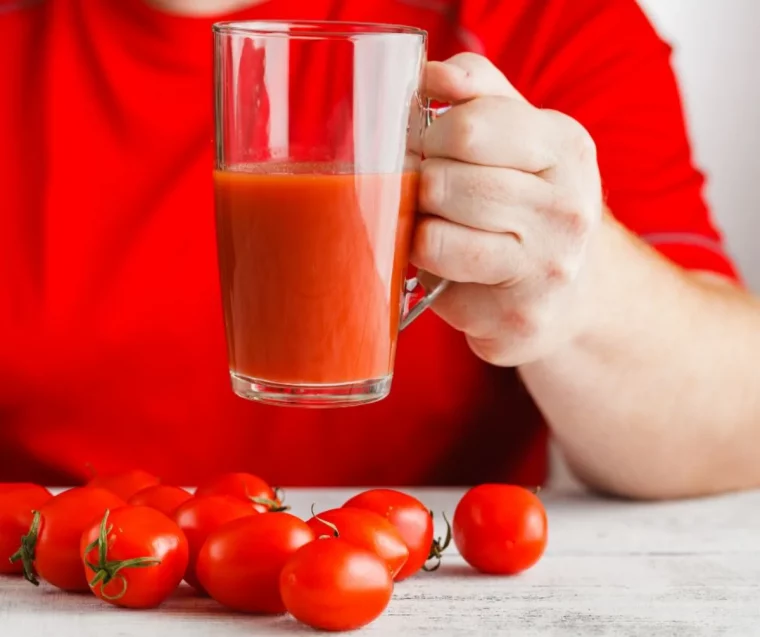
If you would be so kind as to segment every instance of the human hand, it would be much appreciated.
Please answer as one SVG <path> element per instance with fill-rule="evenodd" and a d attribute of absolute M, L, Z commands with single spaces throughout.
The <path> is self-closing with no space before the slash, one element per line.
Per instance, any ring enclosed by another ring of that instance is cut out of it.
<path fill-rule="evenodd" d="M 580 123 L 558 112 L 536 108 L 527 102 L 489 60 L 474 54 L 460 54 L 444 62 L 429 62 L 426 77 L 427 96 L 454 106 L 434 121 L 424 134 L 419 203 L 421 216 L 416 228 L 411 259 L 413 264 L 425 272 L 452 281 L 431 308 L 449 324 L 464 333 L 473 352 L 492 365 L 515 366 L 538 360 L 574 337 L 580 328 L 581 281 L 590 241 L 597 233 L 602 214 L 602 192 L 594 142 Z"/>

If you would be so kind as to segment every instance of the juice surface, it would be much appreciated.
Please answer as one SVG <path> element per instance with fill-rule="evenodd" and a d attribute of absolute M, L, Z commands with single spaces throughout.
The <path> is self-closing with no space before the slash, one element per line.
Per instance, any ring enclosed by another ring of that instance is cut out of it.
<path fill-rule="evenodd" d="M 402 294 L 417 201 L 418 173 L 374 174 L 330 173 L 328 166 L 288 165 L 285 173 L 264 172 L 256 166 L 214 172 L 220 274 L 231 371 L 246 377 L 280 383 L 331 384 L 381 378 L 392 372 L 401 308 Z"/>

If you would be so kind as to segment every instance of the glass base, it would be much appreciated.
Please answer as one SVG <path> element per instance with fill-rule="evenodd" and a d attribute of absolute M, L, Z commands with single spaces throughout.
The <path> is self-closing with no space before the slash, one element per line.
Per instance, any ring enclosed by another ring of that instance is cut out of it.
<path fill-rule="evenodd" d="M 281 384 L 245 376 L 234 372 L 230 372 L 232 387 L 236 395 L 243 398 L 271 405 L 312 408 L 332 408 L 364 405 L 380 401 L 389 395 L 392 381 L 392 374 L 382 378 L 347 383 L 310 385 L 302 384 Z"/>

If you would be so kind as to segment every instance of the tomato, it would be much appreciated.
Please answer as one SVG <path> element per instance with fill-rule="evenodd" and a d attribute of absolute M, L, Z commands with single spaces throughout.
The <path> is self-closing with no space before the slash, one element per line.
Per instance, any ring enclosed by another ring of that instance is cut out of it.
<path fill-rule="evenodd" d="M 54 496 L 42 486 L 26 483 L 19 484 L 14 488 L 0 488 L 0 574 L 17 574 L 23 572 L 22 560 L 11 563 L 10 559 L 18 549 L 22 538 L 29 529 L 33 519 L 33 511 L 41 507 Z"/>
<path fill-rule="evenodd" d="M 192 498 L 179 506 L 174 513 L 173 518 L 186 535 L 189 547 L 189 560 L 184 580 L 200 592 L 205 592 L 198 580 L 195 572 L 196 562 L 201 549 L 207 538 L 213 531 L 225 524 L 239 518 L 258 514 L 251 504 L 229 496 L 203 496 Z"/>
<path fill-rule="evenodd" d="M 106 489 L 114 493 L 126 502 L 137 492 L 151 486 L 159 484 L 160 480 L 155 476 L 147 472 L 137 469 L 106 475 L 99 475 L 91 479 L 85 486 L 98 487 Z"/>
<path fill-rule="evenodd" d="M 339 537 L 352 544 L 373 552 L 386 562 L 392 578 L 398 573 L 407 561 L 409 552 L 397 529 L 385 518 L 372 511 L 350 508 L 340 508 L 326 511 L 311 518 L 307 522 L 317 537 Z"/>
<path fill-rule="evenodd" d="M 261 513 L 287 510 L 289 507 L 283 506 L 277 493 L 268 483 L 258 476 L 247 473 L 227 473 L 218 476 L 210 481 L 200 485 L 195 492 L 196 496 L 215 495 L 228 495 L 255 504 L 255 508 Z"/>
<path fill-rule="evenodd" d="M 136 493 L 128 500 L 128 504 L 135 506 L 147 506 L 157 510 L 170 517 L 172 516 L 177 507 L 193 497 L 190 493 L 179 487 L 170 485 L 158 484 L 141 490 Z"/>
<path fill-rule="evenodd" d="M 446 546 L 439 541 L 434 543 L 434 526 L 432 514 L 422 502 L 410 495 L 391 489 L 372 489 L 363 492 L 348 500 L 342 507 L 365 509 L 372 511 L 388 519 L 398 531 L 409 552 L 409 557 L 394 579 L 399 582 L 418 572 L 429 558 L 439 556 Z"/>
<path fill-rule="evenodd" d="M 0 483 L 0 495 L 8 493 L 26 490 L 37 490 L 45 488 L 33 483 L 23 482 L 12 482 L 8 483 Z"/>
<path fill-rule="evenodd" d="M 56 587 L 70 591 L 87 591 L 89 587 L 82 566 L 79 543 L 83 532 L 94 521 L 102 518 L 106 510 L 119 508 L 127 504 L 112 492 L 94 487 L 79 487 L 62 492 L 52 498 L 37 510 L 27 534 L 22 539 L 20 548 L 14 558 L 23 562 L 25 578 L 38 585 L 37 575 Z"/>
<path fill-rule="evenodd" d="M 105 601 L 118 606 L 143 609 L 156 607 L 176 589 L 182 580 L 188 563 L 188 542 L 178 525 L 164 514 L 147 506 L 125 506 L 111 512 L 106 511 L 101 521 L 97 521 L 84 531 L 80 540 L 80 553 L 85 575 L 94 594 Z"/>
<path fill-rule="evenodd" d="M 462 498 L 456 508 L 453 523 L 453 533 L 454 541 L 462 557 L 474 568 L 489 574 L 514 574 L 532 567 L 543 554 L 547 541 L 547 516 L 541 500 L 532 492 L 520 486 L 501 484 L 485 484 L 470 489 Z"/>
<path fill-rule="evenodd" d="M 340 538 L 319 540 L 306 544 L 293 554 L 284 567 L 280 576 L 280 592 L 287 611 L 300 621 L 316 629 L 338 631 L 358 629 L 376 619 L 385 609 L 390 601 L 393 589 L 393 580 L 385 562 L 374 553 Z"/>
<path fill-rule="evenodd" d="M 301 519 L 287 513 L 249 516 L 229 522 L 211 533 L 200 551 L 196 566 L 197 577 L 206 592 L 219 603 L 235 610 L 254 613 L 274 614 L 286 612 L 279 590 L 280 574 L 288 558 L 303 545 L 316 539 L 313 532 Z"/>

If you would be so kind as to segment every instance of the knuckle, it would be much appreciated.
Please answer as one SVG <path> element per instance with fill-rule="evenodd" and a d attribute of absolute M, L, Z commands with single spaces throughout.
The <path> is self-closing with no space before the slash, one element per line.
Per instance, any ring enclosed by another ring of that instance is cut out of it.
<path fill-rule="evenodd" d="M 490 364 L 503 367 L 514 367 L 539 358 L 545 346 L 541 334 L 548 319 L 546 309 L 539 305 L 511 305 L 502 309 L 497 323 L 487 332 L 480 336 L 470 333 L 466 334 L 468 344 L 475 355 Z"/>
<path fill-rule="evenodd" d="M 564 113 L 554 110 L 546 109 L 553 115 L 557 121 L 561 131 L 560 135 L 563 139 L 562 149 L 565 153 L 577 159 L 588 160 L 596 160 L 596 145 L 594 139 L 586 128 L 576 119 Z"/>
<path fill-rule="evenodd" d="M 596 155 L 596 145 L 593 138 L 585 127 L 575 119 L 568 116 L 564 116 L 567 126 L 568 133 L 567 138 L 568 149 L 574 156 L 583 160 L 595 159 Z"/>
<path fill-rule="evenodd" d="M 479 119 L 473 107 L 460 112 L 459 116 L 454 124 L 452 134 L 457 156 L 464 159 L 469 159 L 477 156 L 479 148 Z"/>
<path fill-rule="evenodd" d="M 538 322 L 533 313 L 526 309 L 510 307 L 506 309 L 502 312 L 500 324 L 501 328 L 507 333 L 511 334 L 513 338 L 524 340 L 530 339 L 538 332 Z"/>
<path fill-rule="evenodd" d="M 430 212 L 437 212 L 441 211 L 447 198 L 447 170 L 444 162 L 433 160 L 426 160 L 422 163 L 420 175 L 419 196 L 420 207 L 423 211 Z"/>
<path fill-rule="evenodd" d="M 569 283 L 572 278 L 572 273 L 570 269 L 567 265 L 557 262 L 550 262 L 545 265 L 544 271 L 545 273 L 544 278 L 551 286 L 561 286 Z"/>
<path fill-rule="evenodd" d="M 585 236 L 590 228 L 590 224 L 585 207 L 578 202 L 578 198 L 576 194 L 565 189 L 557 187 L 554 191 L 549 210 L 554 219 L 560 223 L 566 234 L 577 238 Z"/>
<path fill-rule="evenodd" d="M 570 235 L 576 237 L 582 237 L 587 233 L 589 225 L 585 214 L 576 207 L 574 207 L 566 212 L 562 217 L 565 227 Z"/>
<path fill-rule="evenodd" d="M 440 275 L 439 266 L 442 256 L 445 252 L 445 245 L 446 241 L 444 224 L 438 219 L 429 217 L 419 220 L 415 234 L 412 254 L 415 262 L 419 267 L 435 275 Z"/>

